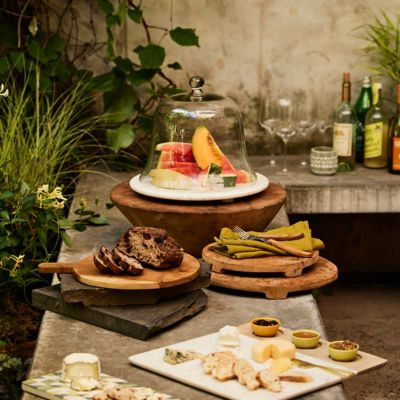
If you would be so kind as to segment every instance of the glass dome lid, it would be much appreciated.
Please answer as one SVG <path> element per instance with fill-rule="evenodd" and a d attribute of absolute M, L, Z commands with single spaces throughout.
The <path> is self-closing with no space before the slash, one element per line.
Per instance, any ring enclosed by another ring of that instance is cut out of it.
<path fill-rule="evenodd" d="M 248 161 L 241 115 L 235 103 L 228 98 L 213 94 L 205 94 L 202 89 L 204 81 L 201 77 L 195 76 L 190 79 L 189 83 L 192 89 L 190 93 L 178 94 L 162 100 L 155 112 L 151 146 L 146 165 L 140 176 L 138 184 L 149 186 L 145 194 L 151 194 L 151 187 L 174 191 L 204 192 L 225 191 L 241 188 L 252 185 L 257 181 L 258 174 L 254 173 Z M 157 190 L 153 193 L 157 197 Z"/>

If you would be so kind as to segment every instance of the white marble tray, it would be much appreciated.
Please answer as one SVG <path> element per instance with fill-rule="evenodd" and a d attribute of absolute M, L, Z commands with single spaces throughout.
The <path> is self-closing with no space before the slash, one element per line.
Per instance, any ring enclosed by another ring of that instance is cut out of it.
<path fill-rule="evenodd" d="M 307 383 L 282 382 L 282 391 L 278 393 L 274 393 L 262 388 L 254 391 L 250 391 L 236 380 L 232 380 L 224 382 L 220 382 L 204 372 L 200 360 L 195 360 L 176 365 L 172 365 L 163 361 L 164 351 L 165 347 L 156 349 L 128 357 L 132 364 L 205 391 L 224 398 L 234 400 L 263 400 L 267 399 L 276 400 L 282 400 L 289 399 L 333 385 L 341 381 L 339 377 L 323 370 L 319 368 L 312 368 L 302 369 L 294 367 L 289 371 L 298 372 L 302 372 L 312 377 L 312 381 Z M 206 354 L 216 350 L 216 346 L 218 333 L 211 334 L 168 346 L 169 348 L 191 350 Z M 262 364 L 254 362 L 251 358 L 251 346 L 259 340 L 244 335 L 240 335 L 240 356 L 250 361 L 255 369 L 259 370 L 267 368 L 269 362 Z M 303 355 L 296 351 L 296 358 L 302 359 Z M 307 357 L 308 360 L 313 357 Z"/>
<path fill-rule="evenodd" d="M 148 182 L 142 182 L 139 175 L 134 176 L 130 181 L 130 186 L 132 190 L 140 194 L 156 198 L 169 200 L 192 201 L 203 201 L 224 200 L 228 200 L 252 195 L 260 192 L 267 188 L 269 184 L 268 178 L 261 174 L 256 173 L 257 178 L 254 183 L 241 185 L 231 188 L 226 188 L 222 190 L 206 190 L 202 191 L 188 190 L 178 190 L 159 188 Z"/>

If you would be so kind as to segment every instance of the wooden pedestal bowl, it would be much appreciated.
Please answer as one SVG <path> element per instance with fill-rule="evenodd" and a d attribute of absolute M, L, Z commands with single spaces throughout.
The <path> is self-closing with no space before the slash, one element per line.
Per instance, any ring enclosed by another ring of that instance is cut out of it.
<path fill-rule="evenodd" d="M 126 218 L 135 226 L 150 226 L 163 228 L 183 247 L 184 251 L 196 257 L 201 257 L 203 247 L 212 242 L 214 237 L 219 235 L 221 228 L 239 226 L 246 230 L 252 230 L 261 231 L 265 229 L 281 208 L 287 197 L 286 191 L 279 185 L 270 183 L 267 189 L 257 194 L 227 202 L 220 201 L 194 202 L 162 200 L 141 195 L 131 190 L 128 180 L 114 187 L 110 196 L 112 201 Z"/>

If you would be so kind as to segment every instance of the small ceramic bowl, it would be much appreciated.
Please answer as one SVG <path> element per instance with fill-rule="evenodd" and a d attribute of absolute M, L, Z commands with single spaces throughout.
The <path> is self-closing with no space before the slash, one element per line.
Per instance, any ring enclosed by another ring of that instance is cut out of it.
<path fill-rule="evenodd" d="M 319 343 L 320 335 L 317 331 L 304 329 L 300 329 L 302 330 L 296 330 L 292 332 L 292 342 L 296 347 L 297 348 L 305 349 L 309 349 L 317 347 L 318 343 Z"/>
<path fill-rule="evenodd" d="M 338 340 L 340 341 L 329 342 L 329 354 L 331 358 L 337 361 L 351 361 L 355 359 L 357 355 L 359 349 L 359 345 L 354 342 L 346 340 Z"/>
<path fill-rule="evenodd" d="M 280 320 L 273 317 L 268 317 L 264 316 L 262 317 L 258 317 L 254 318 L 250 321 L 251 327 L 253 332 L 256 336 L 271 337 L 276 335 L 279 329 L 280 325 Z"/>

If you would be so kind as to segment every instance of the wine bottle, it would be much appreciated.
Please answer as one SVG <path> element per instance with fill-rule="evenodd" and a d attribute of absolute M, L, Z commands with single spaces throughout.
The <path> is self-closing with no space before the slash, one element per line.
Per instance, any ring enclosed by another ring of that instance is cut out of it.
<path fill-rule="evenodd" d="M 397 87 L 397 110 L 395 114 L 391 120 L 390 131 L 390 148 L 389 167 L 389 171 L 394 174 L 400 174 L 400 83 Z"/>
<path fill-rule="evenodd" d="M 362 163 L 364 158 L 364 136 L 365 118 L 368 111 L 372 105 L 372 92 L 370 78 L 369 76 L 365 76 L 363 80 L 362 88 L 360 92 L 359 96 L 354 105 L 354 110 L 356 114 L 357 119 L 356 132 L 356 162 Z"/>
<path fill-rule="evenodd" d="M 364 166 L 370 168 L 385 168 L 387 165 L 387 148 L 388 120 L 382 109 L 382 100 L 381 95 L 382 87 L 382 83 L 375 83 L 372 85 L 373 99 L 373 105 L 366 115 L 365 124 L 364 162 Z"/>
<path fill-rule="evenodd" d="M 338 171 L 341 172 L 353 170 L 355 167 L 355 156 L 356 134 L 356 118 L 355 113 L 350 104 L 351 98 L 351 92 L 350 73 L 347 72 L 343 74 L 342 93 L 342 100 L 335 113 L 333 129 L 333 146 L 338 156 Z"/>

